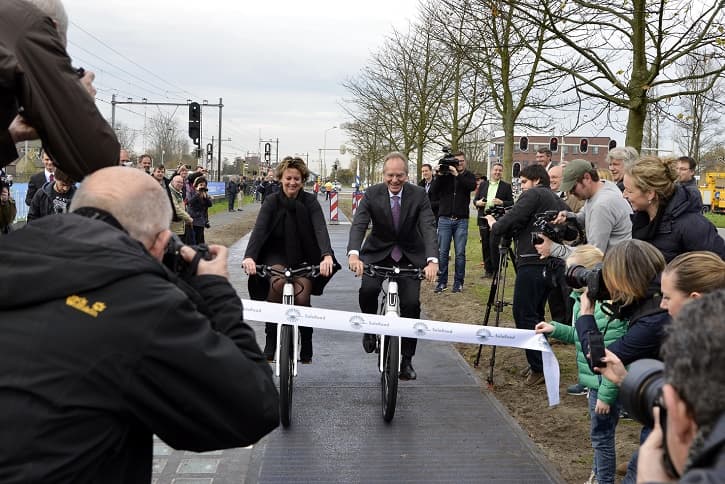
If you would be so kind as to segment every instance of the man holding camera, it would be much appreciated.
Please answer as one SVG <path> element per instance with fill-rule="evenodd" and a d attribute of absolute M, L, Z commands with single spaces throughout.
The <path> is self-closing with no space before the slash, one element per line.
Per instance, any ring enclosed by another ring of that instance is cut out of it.
<path fill-rule="evenodd" d="M 567 216 L 576 216 L 576 222 L 585 229 L 587 243 L 595 246 L 605 253 L 609 247 L 631 238 L 632 230 L 631 217 L 631 206 L 623 196 L 615 184 L 607 180 L 600 180 L 597 171 L 589 161 L 577 159 L 572 161 L 564 168 L 563 179 L 560 187 L 562 192 L 575 194 L 579 199 L 586 200 L 582 210 L 576 214 L 563 212 L 553 221 L 556 225 L 566 223 Z M 553 256 L 564 260 L 570 256 L 573 249 L 569 246 L 553 242 L 543 235 L 543 243 L 536 245 L 536 249 L 542 257 Z"/>
<path fill-rule="evenodd" d="M 511 184 L 502 180 L 503 168 L 502 163 L 494 163 L 491 168 L 491 179 L 481 182 L 474 197 L 473 202 L 478 211 L 477 222 L 481 239 L 484 268 L 484 277 L 490 278 L 499 269 L 499 248 L 500 238 L 490 236 L 490 229 L 485 217 L 488 212 L 495 207 L 508 207 L 514 204 Z"/>
<path fill-rule="evenodd" d="M 540 212 L 566 210 L 566 205 L 549 187 L 549 177 L 544 167 L 538 164 L 525 167 L 520 173 L 520 177 L 523 193 L 510 210 L 497 221 L 491 214 L 485 217 L 491 229 L 492 234 L 506 240 L 516 236 L 517 270 L 513 301 L 513 315 L 517 328 L 533 330 L 538 323 L 544 319 L 545 305 L 551 287 L 545 278 L 546 258 L 540 257 L 534 248 L 531 234 L 536 230 L 534 225 Z M 526 385 L 534 385 L 544 383 L 543 366 L 541 352 L 532 350 L 526 350 L 526 355 L 529 366 L 524 372 Z"/>
<path fill-rule="evenodd" d="M 190 277 L 184 281 L 160 264 L 172 236 L 168 228 L 171 212 L 165 192 L 153 178 L 140 171 L 117 166 L 97 171 L 86 178 L 75 196 L 69 214 L 45 218 L 0 238 L 0 252 L 13 262 L 0 268 L 0 312 L 0 389 L 0 480 L 5 483 L 34 482 L 151 482 L 153 433 L 175 448 L 202 451 L 251 445 L 278 425 L 278 396 L 268 363 L 258 347 L 253 330 L 242 321 L 242 304 L 228 280 L 226 247 L 211 245 L 206 260 L 190 247 L 173 248 L 174 267 L 182 257 Z"/>
<path fill-rule="evenodd" d="M 453 239 L 455 253 L 455 271 L 453 288 L 452 292 L 456 293 L 462 291 L 465 276 L 465 255 L 468 232 L 470 194 L 476 187 L 475 175 L 466 169 L 465 155 L 461 150 L 444 158 L 437 167 L 437 175 L 432 184 L 429 194 L 431 199 L 438 201 L 438 236 L 440 273 L 435 292 L 440 293 L 447 288 L 449 255 L 451 243 Z"/>

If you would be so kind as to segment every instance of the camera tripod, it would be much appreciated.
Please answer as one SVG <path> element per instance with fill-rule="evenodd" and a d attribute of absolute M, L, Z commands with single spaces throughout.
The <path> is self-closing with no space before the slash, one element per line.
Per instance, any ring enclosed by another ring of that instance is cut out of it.
<path fill-rule="evenodd" d="M 501 313 L 504 307 L 512 303 L 504 302 L 504 296 L 506 281 L 506 275 L 509 256 L 515 272 L 516 270 L 515 258 L 511 243 L 511 239 L 506 239 L 502 238 L 499 244 L 499 262 L 497 270 L 494 274 L 491 284 L 483 325 L 488 327 L 490 315 L 493 308 L 495 312 L 495 327 L 499 326 Z M 489 388 L 493 388 L 493 372 L 495 364 L 496 346 L 493 346 L 491 357 L 489 361 L 489 371 L 486 380 Z M 480 361 L 483 345 L 479 345 L 477 356 L 474 363 L 474 367 L 478 369 Z"/>

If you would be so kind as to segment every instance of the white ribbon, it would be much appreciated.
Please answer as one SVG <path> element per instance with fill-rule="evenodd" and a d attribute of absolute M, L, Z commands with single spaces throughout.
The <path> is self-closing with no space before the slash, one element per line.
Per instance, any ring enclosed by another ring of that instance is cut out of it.
<path fill-rule="evenodd" d="M 541 351 L 548 399 L 550 406 L 559 404 L 559 383 L 560 371 L 558 361 L 544 336 L 528 330 L 426 320 L 360 313 L 327 309 L 285 305 L 244 299 L 243 301 L 245 319 L 256 321 L 297 325 L 323 329 L 361 333 L 370 333 L 440 341 L 510 347 Z"/>

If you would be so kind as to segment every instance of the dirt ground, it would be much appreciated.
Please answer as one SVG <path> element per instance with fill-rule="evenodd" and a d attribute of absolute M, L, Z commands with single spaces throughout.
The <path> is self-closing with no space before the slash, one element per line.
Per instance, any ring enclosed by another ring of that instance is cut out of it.
<path fill-rule="evenodd" d="M 589 434 L 589 420 L 586 396 L 571 396 L 566 394 L 566 387 L 576 382 L 574 346 L 551 342 L 561 368 L 561 404 L 555 407 L 549 407 L 544 386 L 525 387 L 519 372 L 527 366 L 523 350 L 499 347 L 496 351 L 492 388 L 486 383 L 490 368 L 491 347 L 484 347 L 478 368 L 474 368 L 481 382 L 481 391 L 492 392 L 556 467 L 567 483 L 584 483 L 588 478 L 591 470 L 592 452 Z M 441 294 L 433 294 L 433 284 L 424 283 L 420 293 L 426 317 L 434 320 L 481 324 L 484 318 L 491 280 L 479 277 L 483 271 L 481 266 L 480 245 L 470 242 L 467 252 L 467 272 L 464 292 L 454 294 L 448 291 Z M 208 242 L 231 245 L 252 229 L 259 207 L 245 205 L 243 212 L 212 215 L 211 228 L 206 231 Z M 617 430 L 617 463 L 626 462 L 636 448 L 640 427 L 636 422 L 625 420 L 619 423 Z M 478 347 L 458 343 L 457 349 L 473 368 Z M 501 314 L 500 326 L 514 327 L 510 304 Z M 509 304 L 513 294 L 513 272 L 510 267 L 504 298 Z M 341 208 L 349 217 L 350 207 L 341 202 Z M 489 325 L 495 323 L 495 313 L 491 312 Z"/>

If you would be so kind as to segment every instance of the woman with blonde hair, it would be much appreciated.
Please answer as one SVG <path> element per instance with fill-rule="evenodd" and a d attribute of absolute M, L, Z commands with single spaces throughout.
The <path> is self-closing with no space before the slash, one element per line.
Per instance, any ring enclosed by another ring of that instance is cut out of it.
<path fill-rule="evenodd" d="M 679 255 L 668 264 L 663 272 L 661 284 L 663 297 L 662 302 L 662 307 L 667 310 L 672 317 L 676 316 L 684 305 L 694 299 L 700 298 L 703 294 L 725 288 L 725 261 L 715 254 L 707 251 L 697 251 Z"/>
<path fill-rule="evenodd" d="M 719 235 L 714 225 L 701 214 L 701 201 L 685 188 L 675 182 L 678 178 L 675 160 L 662 160 L 657 157 L 649 156 L 642 158 L 634 165 L 625 171 L 624 180 L 624 195 L 634 209 L 632 234 L 633 238 L 649 242 L 659 249 L 667 262 L 685 252 L 700 250 L 712 251 L 725 260 L 725 241 Z"/>

